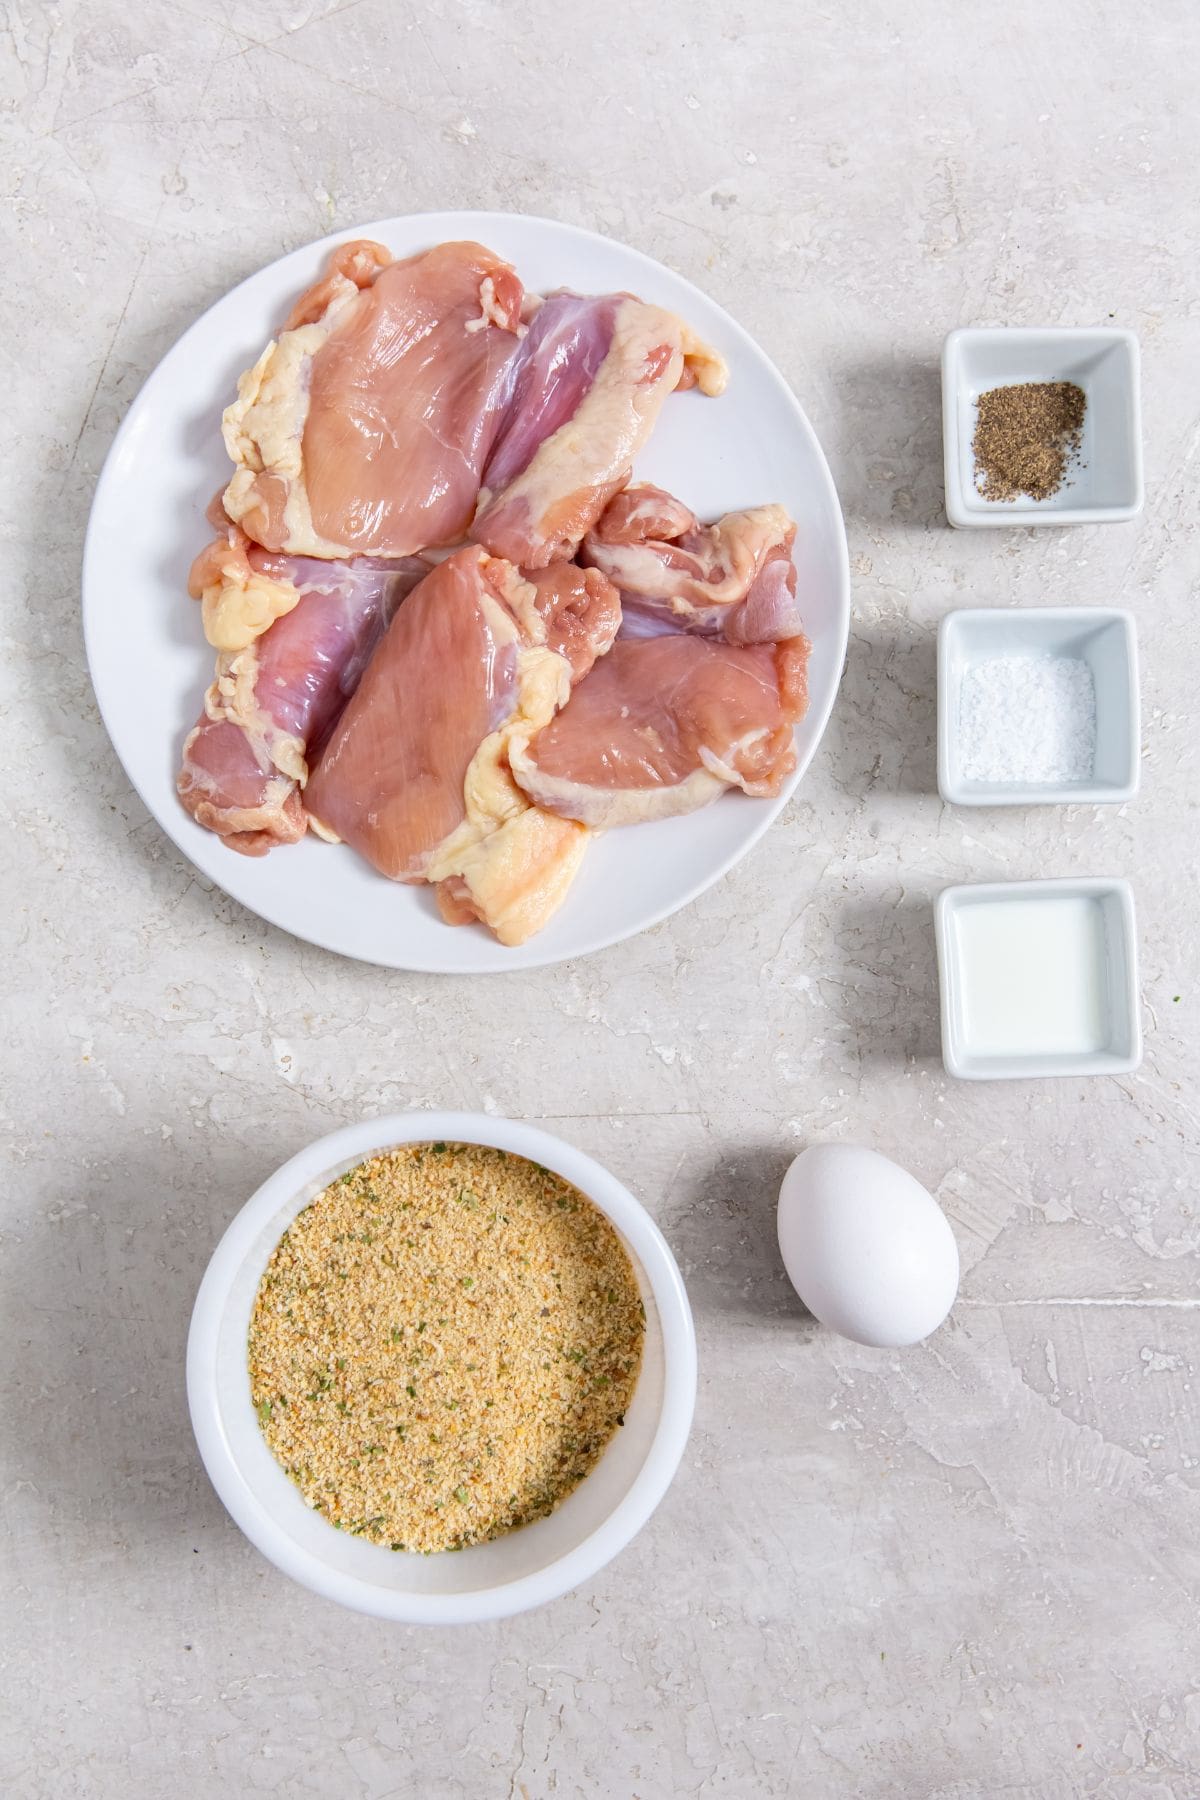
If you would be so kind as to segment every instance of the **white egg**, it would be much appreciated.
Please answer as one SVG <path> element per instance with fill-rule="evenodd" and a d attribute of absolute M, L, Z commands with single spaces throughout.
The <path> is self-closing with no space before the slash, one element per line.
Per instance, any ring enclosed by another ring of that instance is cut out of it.
<path fill-rule="evenodd" d="M 804 1305 L 828 1328 L 860 1343 L 880 1347 L 912 1345 L 930 1335 L 945 1319 L 957 1295 L 959 1256 L 951 1228 L 935 1200 L 912 1176 L 880 1153 L 851 1144 L 812 1145 L 793 1161 L 783 1181 L 778 1204 L 778 1238 L 785 1269 Z"/>

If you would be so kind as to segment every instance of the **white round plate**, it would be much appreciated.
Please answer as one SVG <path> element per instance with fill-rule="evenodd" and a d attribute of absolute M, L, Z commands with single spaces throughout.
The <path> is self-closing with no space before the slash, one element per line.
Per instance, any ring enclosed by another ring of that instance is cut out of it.
<path fill-rule="evenodd" d="M 416 971 L 473 974 L 544 966 L 603 948 L 653 925 L 697 896 L 747 852 L 781 810 L 814 754 L 833 706 L 849 634 L 849 578 L 845 534 L 835 488 L 815 434 L 782 376 L 740 327 L 694 285 L 644 255 L 598 235 L 549 220 L 499 213 L 450 212 L 380 221 L 331 236 L 287 255 L 236 287 L 192 325 L 149 377 L 117 434 L 96 490 L 82 569 L 84 626 L 91 674 L 104 721 L 130 780 L 166 833 L 202 873 L 247 908 L 303 940 L 373 963 Z M 778 798 L 754 801 L 733 792 L 691 816 L 617 830 L 593 843 L 566 902 L 544 931 L 520 948 L 504 949 L 480 926 L 452 928 L 441 922 L 431 888 L 391 884 L 348 848 L 308 839 L 259 859 L 243 858 L 194 823 L 178 801 L 174 784 L 183 739 L 198 715 L 213 661 L 185 585 L 190 561 L 210 536 L 203 509 L 230 473 L 220 434 L 220 413 L 297 294 L 321 272 L 331 246 L 355 236 L 378 239 L 400 257 L 448 239 L 478 239 L 512 262 L 530 290 L 630 291 L 676 312 L 725 356 L 731 372 L 726 394 L 713 401 L 695 391 L 669 400 L 634 474 L 676 494 L 705 519 L 738 507 L 779 501 L 797 521 L 798 592 L 812 649 L 809 712 L 797 728 L 797 771 Z"/>

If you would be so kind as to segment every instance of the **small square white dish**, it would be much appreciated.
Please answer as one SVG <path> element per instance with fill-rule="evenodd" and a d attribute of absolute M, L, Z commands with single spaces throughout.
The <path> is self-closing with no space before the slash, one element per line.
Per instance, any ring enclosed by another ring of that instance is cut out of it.
<path fill-rule="evenodd" d="M 1140 704 L 1136 626 L 1130 612 L 1109 608 L 980 608 L 955 610 L 945 615 L 939 624 L 937 658 L 938 791 L 943 800 L 955 805 L 976 806 L 1123 802 L 1136 795 L 1140 774 Z M 1063 783 L 980 779 L 971 773 L 962 728 L 963 680 L 990 660 L 1009 657 L 1070 658 L 1084 661 L 1090 673 L 1095 697 L 1095 754 L 1090 778 Z"/>
<path fill-rule="evenodd" d="M 942 891 L 935 908 L 943 1061 L 951 1076 L 975 1080 L 1129 1073 L 1140 1064 L 1142 1053 L 1135 914 L 1129 882 L 1116 878 L 1072 878 L 1008 883 L 958 885 Z"/>
<path fill-rule="evenodd" d="M 1117 328 L 960 328 L 948 334 L 941 354 L 946 513 L 953 527 L 1055 526 L 1129 520 L 1142 510 L 1144 495 L 1140 410 L 1140 353 L 1135 333 Z M 973 444 L 979 396 L 996 386 L 1071 381 L 1083 389 L 1087 402 L 1078 456 L 1072 458 L 1063 487 L 1047 498 L 986 499 L 977 489 Z"/>

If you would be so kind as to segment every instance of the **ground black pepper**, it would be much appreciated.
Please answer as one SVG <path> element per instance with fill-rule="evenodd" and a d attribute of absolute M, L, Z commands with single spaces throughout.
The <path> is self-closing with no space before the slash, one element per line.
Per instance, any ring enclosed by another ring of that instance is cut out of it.
<path fill-rule="evenodd" d="M 1083 390 L 1073 382 L 1023 383 L 990 389 L 979 397 L 973 447 L 977 491 L 986 499 L 1004 501 L 1023 495 L 1039 501 L 1050 497 L 1062 487 L 1071 461 L 1078 455 L 1087 401 Z"/>

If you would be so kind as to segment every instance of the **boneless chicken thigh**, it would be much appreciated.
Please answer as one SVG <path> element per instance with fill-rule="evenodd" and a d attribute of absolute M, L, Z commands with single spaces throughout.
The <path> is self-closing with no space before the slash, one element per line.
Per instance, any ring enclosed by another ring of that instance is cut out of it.
<path fill-rule="evenodd" d="M 511 777 L 509 755 L 547 723 L 568 698 L 572 684 L 613 642 L 621 617 L 615 591 L 599 572 L 564 566 L 527 581 L 513 565 L 472 546 L 454 553 L 421 582 L 398 613 L 312 774 L 303 802 L 316 831 L 350 843 L 391 880 L 437 884 L 443 912 L 452 923 L 481 917 L 505 944 L 521 943 L 544 923 L 561 901 L 579 865 L 589 835 L 581 824 L 535 808 Z"/>
<path fill-rule="evenodd" d="M 360 239 L 340 246 L 239 385 L 222 427 L 235 472 L 209 514 L 215 537 L 194 562 L 189 583 L 218 663 L 201 716 L 185 741 L 178 793 L 195 820 L 247 856 L 314 834 L 352 847 L 390 880 L 431 885 L 447 922 L 483 921 L 505 945 L 518 945 L 544 926 L 565 896 L 594 831 L 686 813 L 735 788 L 753 796 L 776 794 L 796 765 L 792 726 L 805 712 L 808 645 L 800 624 L 792 550 L 797 528 L 782 506 L 744 508 L 706 524 L 669 492 L 629 479 L 669 395 L 694 386 L 713 396 L 725 387 L 725 364 L 673 313 L 628 293 L 527 295 L 513 267 L 481 244 L 452 241 L 397 261 L 384 246 Z"/>
<path fill-rule="evenodd" d="M 224 631 L 235 643 L 221 651 L 200 719 L 185 741 L 177 786 L 182 802 L 200 825 L 219 834 L 230 848 L 255 856 L 302 837 L 307 826 L 299 795 L 308 774 L 308 761 L 338 716 L 399 601 L 429 568 L 417 559 L 381 562 L 362 558 L 352 564 L 280 557 L 273 559 L 269 581 L 286 604 L 267 629 L 247 635 L 247 624 L 261 621 L 261 610 L 237 611 L 238 584 L 228 584 Z M 194 564 L 193 585 L 210 572 L 219 575 L 220 539 Z M 241 544 L 225 544 L 235 576 L 240 572 L 238 559 L 250 567 Z"/>
<path fill-rule="evenodd" d="M 548 296 L 535 313 L 517 357 L 513 390 L 502 428 L 484 470 L 484 487 L 471 535 L 493 553 L 532 569 L 572 555 L 611 498 L 628 481 L 634 458 L 647 439 L 667 397 L 677 387 L 698 384 L 705 393 L 719 394 L 725 382 L 725 366 L 674 314 L 625 294 L 586 297 L 562 291 Z"/>
<path fill-rule="evenodd" d="M 757 797 L 776 793 L 796 765 L 792 726 L 805 713 L 808 641 L 798 635 L 778 644 L 738 646 L 678 632 L 641 640 L 621 638 L 577 687 L 566 707 L 536 735 L 512 748 L 511 764 L 516 780 L 535 805 L 598 829 L 660 819 L 695 810 L 732 786 Z"/>
<path fill-rule="evenodd" d="M 775 794 L 796 765 L 792 727 L 806 711 L 808 653 L 795 598 L 796 572 L 790 555 L 796 527 L 782 506 L 765 506 L 725 515 L 711 526 L 701 526 L 689 507 L 660 489 L 641 483 L 617 494 L 584 541 L 579 560 L 604 572 L 619 590 L 623 615 L 619 641 L 580 685 L 565 709 L 529 741 L 515 746 L 510 759 L 515 778 L 535 804 L 598 829 L 670 817 L 695 810 L 731 787 L 755 796 Z"/>
<path fill-rule="evenodd" d="M 624 636 L 654 636 L 664 629 L 694 632 L 736 644 L 771 643 L 799 634 L 802 628 L 796 598 L 796 569 L 791 556 L 797 527 L 782 506 L 766 505 L 726 514 L 710 525 L 702 526 L 688 507 L 656 487 L 638 484 L 617 494 L 584 541 L 580 560 L 603 571 L 620 590 L 625 615 Z"/>
<path fill-rule="evenodd" d="M 239 382 L 237 400 L 223 415 L 225 443 L 236 469 L 223 497 L 226 512 L 266 549 L 327 558 L 355 555 L 401 556 L 461 539 L 475 511 L 482 471 L 502 422 L 522 333 L 523 286 L 512 268 L 488 249 L 470 242 L 450 242 L 398 262 L 380 245 L 359 241 L 338 247 L 325 276 L 298 301 L 284 329 Z"/>

